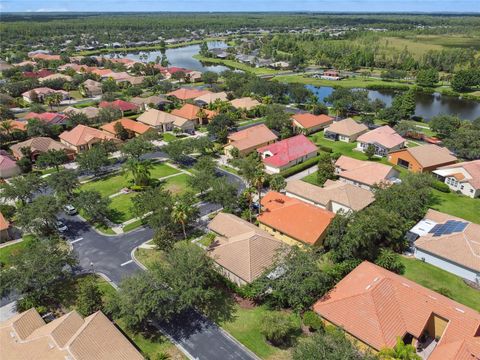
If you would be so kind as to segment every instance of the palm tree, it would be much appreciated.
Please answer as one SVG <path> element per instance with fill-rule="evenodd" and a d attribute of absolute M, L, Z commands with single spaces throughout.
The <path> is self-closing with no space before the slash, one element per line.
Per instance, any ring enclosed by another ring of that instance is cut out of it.
<path fill-rule="evenodd" d="M 141 186 L 145 186 L 149 184 L 151 174 L 151 170 L 154 166 L 150 160 L 144 160 L 130 159 L 123 165 L 123 169 L 127 177 L 131 174 L 135 185 Z"/>
<path fill-rule="evenodd" d="M 4 132 L 9 136 L 10 136 L 12 131 L 14 127 L 11 120 L 5 120 L 1 122 L 0 123 L 0 129 Z"/>
<path fill-rule="evenodd" d="M 405 344 L 399 336 L 396 344 L 393 348 L 386 348 L 382 349 L 379 353 L 379 359 L 382 360 L 421 360 L 421 358 L 417 353 L 416 355 L 416 350 L 414 346 L 410 344 Z"/>
<path fill-rule="evenodd" d="M 266 175 L 264 171 L 259 166 L 259 168 L 255 174 L 255 176 L 253 180 L 253 183 L 256 189 L 257 189 L 258 197 L 258 202 L 261 207 L 261 191 L 266 180 L 267 175 Z"/>
<path fill-rule="evenodd" d="M 178 198 L 178 199 L 174 205 L 172 213 L 172 220 L 176 223 L 181 225 L 185 241 L 187 239 L 186 230 L 186 226 L 187 222 L 191 221 L 198 213 L 198 209 L 195 205 L 195 199 L 194 195 L 188 193 Z"/>
<path fill-rule="evenodd" d="M 253 200 L 253 196 L 256 190 L 256 189 L 252 187 L 248 187 L 244 192 L 243 194 L 247 200 L 248 201 L 249 209 L 249 221 L 252 222 L 252 210 L 251 212 Z"/>

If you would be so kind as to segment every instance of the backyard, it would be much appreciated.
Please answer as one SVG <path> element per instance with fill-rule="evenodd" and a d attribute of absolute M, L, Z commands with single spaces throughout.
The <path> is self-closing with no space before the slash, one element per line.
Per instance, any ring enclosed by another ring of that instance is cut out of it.
<path fill-rule="evenodd" d="M 0 248 L 0 262 L 1 266 L 7 267 L 10 265 L 12 256 L 16 256 L 26 248 L 35 238 L 31 235 L 26 235 L 23 237 L 23 241 L 10 245 Z"/>
<path fill-rule="evenodd" d="M 431 207 L 436 210 L 452 215 L 480 224 L 480 199 L 474 199 L 451 192 L 452 193 L 444 193 L 434 189 L 432 189 L 433 204 Z"/>
<path fill-rule="evenodd" d="M 401 259 L 406 269 L 403 276 L 419 284 L 437 292 L 439 292 L 451 298 L 456 301 L 472 308 L 480 312 L 480 291 L 469 287 L 461 278 L 434 266 L 413 258 L 402 257 Z"/>

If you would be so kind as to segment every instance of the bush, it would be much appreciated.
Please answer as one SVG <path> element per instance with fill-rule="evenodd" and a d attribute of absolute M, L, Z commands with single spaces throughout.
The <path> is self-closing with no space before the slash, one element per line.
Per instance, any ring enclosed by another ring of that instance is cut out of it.
<path fill-rule="evenodd" d="M 320 145 L 318 146 L 320 150 L 325 151 L 323 152 L 333 153 L 333 149 L 329 147 L 322 145 Z"/>
<path fill-rule="evenodd" d="M 432 187 L 432 188 L 445 193 L 449 193 L 450 191 L 450 189 L 448 185 L 440 181 L 433 181 L 430 186 Z"/>
<path fill-rule="evenodd" d="M 272 312 L 265 315 L 262 322 L 261 328 L 261 332 L 266 338 L 269 342 L 275 346 L 287 346 L 291 344 L 291 340 L 295 333 L 299 331 L 299 326 L 295 323 L 290 315 L 285 313 Z"/>
<path fill-rule="evenodd" d="M 137 185 L 132 185 L 128 187 L 130 188 L 129 189 L 135 192 L 140 192 L 145 190 L 146 188 L 145 186 Z"/>
<path fill-rule="evenodd" d="M 378 257 L 375 262 L 378 265 L 390 271 L 394 272 L 398 274 L 403 274 L 405 271 L 405 265 L 401 262 L 400 255 L 396 253 L 389 249 L 382 249 Z"/>
<path fill-rule="evenodd" d="M 323 329 L 323 323 L 321 319 L 315 312 L 310 310 L 311 311 L 306 311 L 303 316 L 303 321 L 304 325 L 308 327 L 310 331 L 316 331 L 322 329 Z"/>
<path fill-rule="evenodd" d="M 14 206 L 6 204 L 1 204 L 0 207 L 0 213 L 2 213 L 5 218 L 10 221 L 13 217 L 16 211 L 16 209 Z"/>
<path fill-rule="evenodd" d="M 285 177 L 285 178 L 298 173 L 304 170 L 317 164 L 319 160 L 320 156 L 316 156 L 316 157 L 311 158 L 300 164 L 298 164 L 290 168 L 285 170 L 280 173 L 281 176 Z"/>

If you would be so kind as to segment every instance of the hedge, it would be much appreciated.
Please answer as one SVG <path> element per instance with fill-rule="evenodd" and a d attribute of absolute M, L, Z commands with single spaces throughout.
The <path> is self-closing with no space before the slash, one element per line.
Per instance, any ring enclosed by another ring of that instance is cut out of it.
<path fill-rule="evenodd" d="M 291 176 L 300 172 L 317 164 L 320 158 L 321 157 L 318 156 L 311 158 L 302 163 L 296 165 L 281 172 L 280 171 L 280 175 L 286 178 L 287 177 Z"/>
<path fill-rule="evenodd" d="M 441 192 L 448 193 L 450 192 L 450 189 L 448 185 L 440 181 L 433 181 L 431 185 L 432 188 L 437 190 Z"/>

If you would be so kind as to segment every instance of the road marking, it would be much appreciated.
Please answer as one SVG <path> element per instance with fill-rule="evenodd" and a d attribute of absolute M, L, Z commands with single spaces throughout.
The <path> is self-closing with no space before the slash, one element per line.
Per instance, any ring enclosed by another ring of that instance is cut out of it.
<path fill-rule="evenodd" d="M 83 240 L 83 237 L 81 237 L 79 238 L 74 240 L 69 243 L 73 244 L 82 240 Z"/>
<path fill-rule="evenodd" d="M 123 267 L 124 266 L 133 262 L 132 258 L 131 260 L 125 262 L 120 265 L 121 266 Z"/>

